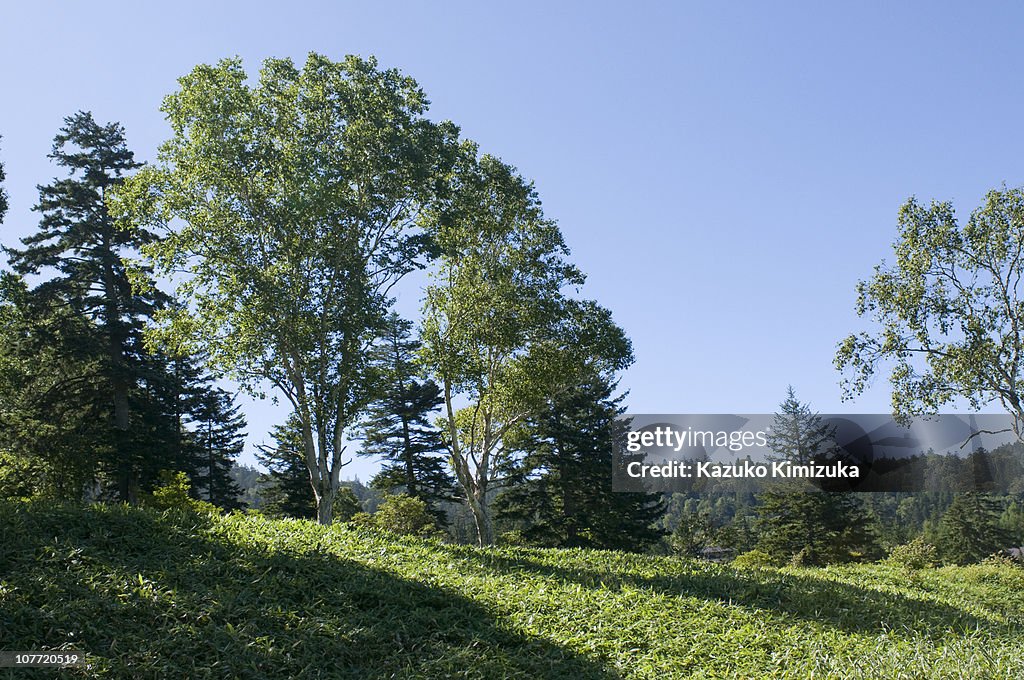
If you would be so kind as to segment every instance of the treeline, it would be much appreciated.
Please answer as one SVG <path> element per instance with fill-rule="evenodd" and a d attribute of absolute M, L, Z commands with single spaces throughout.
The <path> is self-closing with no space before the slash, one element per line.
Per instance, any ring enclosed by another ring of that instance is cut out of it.
<path fill-rule="evenodd" d="M 972 563 L 1024 543 L 1024 446 L 1018 442 L 989 452 L 980 449 L 962 457 L 927 453 L 914 457 L 910 466 L 929 491 L 907 492 L 806 492 L 781 484 L 771 490 L 754 493 L 748 480 L 718 480 L 700 493 L 672 494 L 659 525 L 669 534 L 659 547 L 662 551 L 724 559 L 743 554 L 770 564 L 821 564 L 878 559 L 909 544 L 932 546 L 935 560 L 959 564 Z M 773 423 L 769 442 L 779 458 L 796 462 L 830 457 L 831 434 L 827 425 L 790 390 Z"/>

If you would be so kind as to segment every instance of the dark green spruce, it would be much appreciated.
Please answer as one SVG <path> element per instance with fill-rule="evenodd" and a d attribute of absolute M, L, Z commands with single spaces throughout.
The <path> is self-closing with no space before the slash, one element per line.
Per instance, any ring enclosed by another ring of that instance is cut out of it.
<path fill-rule="evenodd" d="M 496 515 L 499 520 L 521 531 L 524 539 L 531 544 L 556 547 L 586 547 L 641 551 L 658 541 L 665 532 L 654 525 L 665 509 L 661 495 L 612 491 L 613 440 L 625 437 L 624 424 L 616 418 L 624 412 L 623 396 L 614 396 L 616 384 L 600 376 L 594 376 L 574 390 L 549 402 L 549 407 L 540 415 L 531 419 L 516 433 L 515 446 L 524 454 L 510 477 L 511 486 L 496 499 Z"/>
<path fill-rule="evenodd" d="M 171 358 L 148 350 L 143 340 L 143 327 L 172 300 L 158 290 L 144 268 L 130 282 L 128 259 L 157 237 L 147 229 L 118 229 L 107 209 L 107 198 L 140 165 L 127 145 L 123 128 L 117 123 L 99 124 L 90 113 L 80 112 L 66 118 L 55 139 L 49 158 L 67 173 L 39 189 L 39 203 L 33 208 L 42 215 L 37 230 L 21 240 L 23 248 L 4 248 L 15 273 L 6 275 L 3 286 L 5 361 L 24 386 L 21 391 L 0 384 L 5 400 L 13 403 L 17 449 L 49 460 L 54 478 L 68 477 L 61 495 L 75 498 L 88 485 L 90 493 L 134 503 L 153 486 L 162 470 L 184 471 L 212 502 L 233 508 L 237 489 L 229 483 L 226 470 L 240 450 L 241 421 L 207 375 L 190 360 Z"/>
<path fill-rule="evenodd" d="M 382 340 L 373 352 L 373 362 L 379 377 L 379 396 L 371 405 L 362 426 L 364 439 L 360 454 L 384 460 L 383 468 L 370 483 L 373 487 L 422 499 L 439 519 L 444 520 L 439 504 L 455 500 L 457 487 L 454 479 L 445 467 L 444 458 L 445 449 L 439 430 L 430 423 L 443 401 L 439 387 L 431 380 L 421 380 L 414 359 L 420 343 L 412 337 L 412 323 L 393 313 L 388 316 L 386 331 Z"/>
<path fill-rule="evenodd" d="M 256 458 L 268 471 L 267 480 L 260 485 L 257 492 L 262 501 L 262 509 L 272 516 L 311 519 L 317 518 L 317 508 L 305 459 L 301 427 L 298 417 L 292 414 L 284 424 L 275 426 L 271 433 L 272 445 L 260 446 Z"/>
<path fill-rule="evenodd" d="M 874 558 L 879 556 L 874 522 L 857 494 L 816 490 L 798 480 L 784 480 L 758 496 L 758 547 L 780 562 L 791 560 L 810 565 Z M 774 454 L 771 458 L 801 464 L 830 460 L 836 453 L 832 430 L 808 405 L 798 399 L 790 386 L 768 433 L 768 442 Z"/>

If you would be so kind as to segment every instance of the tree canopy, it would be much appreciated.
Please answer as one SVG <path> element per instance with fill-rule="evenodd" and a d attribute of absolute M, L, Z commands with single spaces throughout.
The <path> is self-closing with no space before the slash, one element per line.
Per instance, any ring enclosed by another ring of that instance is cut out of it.
<path fill-rule="evenodd" d="M 928 206 L 911 197 L 900 210 L 894 265 L 879 264 L 871 278 L 858 284 L 857 314 L 874 322 L 874 330 L 851 334 L 841 342 L 834 362 L 845 373 L 844 390 L 849 398 L 862 392 L 882 365 L 890 365 L 893 413 L 901 417 L 937 411 L 941 407 L 964 399 L 974 411 L 989 403 L 997 403 L 1015 418 L 1017 436 L 1024 434 L 1024 303 L 1021 299 L 1021 280 L 1024 270 L 1024 188 L 1004 188 L 988 192 L 983 205 L 973 211 L 965 222 L 958 219 L 950 202 L 933 202 Z"/>
<path fill-rule="evenodd" d="M 299 421 L 320 522 L 329 522 L 342 464 L 344 433 L 370 399 L 365 350 L 383 328 L 392 285 L 417 266 L 429 240 L 415 225 L 423 205 L 433 198 L 458 130 L 449 123 L 436 124 L 424 117 L 428 101 L 415 81 L 396 70 L 379 70 L 375 60 L 351 56 L 338 63 L 312 53 L 301 70 L 288 59 L 267 59 L 253 86 L 239 59 L 199 66 L 179 81 L 181 89 L 165 98 L 163 108 L 174 133 L 160 148 L 158 164 L 143 169 L 120 191 L 114 206 L 126 227 L 158 229 L 163 238 L 142 248 L 146 259 L 159 273 L 175 278 L 177 293 L 186 304 L 161 312 L 150 338 L 177 351 L 205 353 L 211 364 L 257 395 L 268 383 L 290 402 Z"/>
<path fill-rule="evenodd" d="M 452 177 L 449 199 L 429 215 L 441 257 L 426 292 L 422 361 L 443 390 L 446 440 L 456 476 L 475 517 L 480 544 L 493 541 L 488 497 L 510 452 L 502 443 L 508 430 L 545 406 L 548 399 L 578 384 L 580 377 L 589 371 L 613 372 L 632 363 L 632 348 L 624 333 L 612 321 L 609 311 L 592 302 L 568 297 L 563 288 L 583 285 L 584 275 L 566 260 L 569 251 L 556 224 L 544 217 L 535 188 L 508 165 L 489 155 L 478 156 L 476 146 L 466 143 Z M 469 403 L 457 409 L 459 398 Z"/>

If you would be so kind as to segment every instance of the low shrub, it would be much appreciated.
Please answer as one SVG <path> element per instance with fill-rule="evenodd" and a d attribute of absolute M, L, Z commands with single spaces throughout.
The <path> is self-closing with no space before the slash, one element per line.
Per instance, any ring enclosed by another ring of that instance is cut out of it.
<path fill-rule="evenodd" d="M 778 561 L 766 552 L 758 549 L 754 549 L 739 555 L 732 560 L 731 565 L 734 567 L 744 569 L 753 569 L 770 568 L 779 566 Z"/>
<path fill-rule="evenodd" d="M 1024 561 L 1016 559 L 1002 552 L 998 552 L 989 556 L 982 560 L 981 564 L 989 566 L 1010 567 L 1024 567 Z"/>
<path fill-rule="evenodd" d="M 190 494 L 191 488 L 191 481 L 185 473 L 164 470 L 159 473 L 160 482 L 158 487 L 149 495 L 143 499 L 143 504 L 158 510 L 189 510 L 199 512 L 216 512 L 217 508 L 210 503 L 193 498 Z"/>
<path fill-rule="evenodd" d="M 423 500 L 405 495 L 394 495 L 386 498 L 378 508 L 373 517 L 376 525 L 380 528 L 401 535 L 433 535 L 437 529 L 434 519 Z"/>
<path fill-rule="evenodd" d="M 938 552 L 936 547 L 921 538 L 915 538 L 908 543 L 896 546 L 891 550 L 887 559 L 888 563 L 908 569 L 921 569 L 935 567 L 938 562 Z"/>

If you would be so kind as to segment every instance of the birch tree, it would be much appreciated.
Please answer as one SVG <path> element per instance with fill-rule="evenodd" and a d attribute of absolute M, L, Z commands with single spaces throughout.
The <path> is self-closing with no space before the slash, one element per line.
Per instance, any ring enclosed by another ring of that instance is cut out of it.
<path fill-rule="evenodd" d="M 329 523 L 343 463 L 344 434 L 370 399 L 364 351 L 383 326 L 392 285 L 418 265 L 427 238 L 414 226 L 421 207 L 429 198 L 458 131 L 449 123 L 436 124 L 425 118 L 428 102 L 416 81 L 395 70 L 378 70 L 376 60 L 350 56 L 338 63 L 312 53 L 301 70 L 288 59 L 266 59 L 257 81 L 251 85 L 239 59 L 196 67 L 162 105 L 174 134 L 160 147 L 158 162 L 137 174 L 121 191 L 112 206 L 126 228 L 160 228 L 163 238 L 143 249 L 144 256 L 160 275 L 173 279 L 183 306 L 159 314 L 149 340 L 181 353 L 203 352 L 215 367 L 258 396 L 268 384 L 290 403 L 298 419 L 319 523 Z"/>
<path fill-rule="evenodd" d="M 846 373 L 842 388 L 849 399 L 865 391 L 878 370 L 890 369 L 893 414 L 904 419 L 962 401 L 975 410 L 994 403 L 1011 415 L 1016 436 L 1024 439 L 1024 300 L 1021 280 L 1024 270 L 1024 188 L 1004 188 L 988 192 L 984 202 L 965 220 L 958 219 L 950 202 L 934 202 L 927 206 L 912 198 L 900 209 L 898 237 L 893 245 L 895 262 L 877 266 L 872 277 L 858 284 L 857 315 L 871 320 L 873 329 L 849 335 L 839 345 L 834 365 Z"/>
<path fill-rule="evenodd" d="M 426 291 L 421 359 L 442 389 L 444 435 L 453 468 L 475 520 L 478 542 L 483 545 L 494 541 L 488 501 L 512 452 L 504 446 L 504 436 L 524 419 L 547 407 L 549 397 L 577 386 L 586 371 L 614 372 L 632 361 L 630 342 L 612 320 L 609 312 L 592 302 L 570 299 L 564 292 L 565 287 L 583 285 L 584 275 L 566 259 L 570 253 L 556 224 L 544 217 L 535 188 L 498 159 L 486 155 L 478 158 L 475 146 L 466 143 L 453 176 L 450 199 L 429 214 L 441 258 Z"/>

